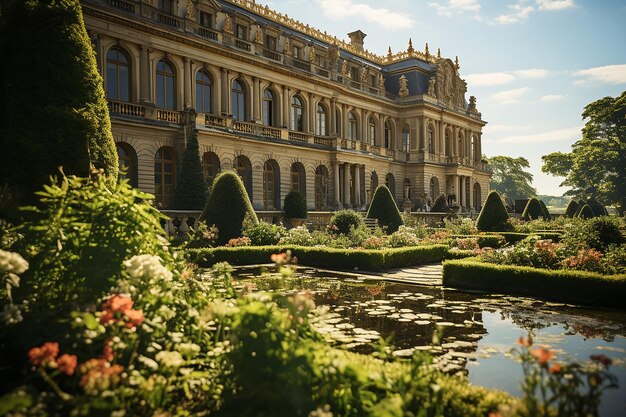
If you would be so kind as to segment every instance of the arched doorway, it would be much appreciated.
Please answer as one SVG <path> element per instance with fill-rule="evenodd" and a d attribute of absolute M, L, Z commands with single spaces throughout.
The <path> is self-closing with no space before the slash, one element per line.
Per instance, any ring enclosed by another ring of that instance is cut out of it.
<path fill-rule="evenodd" d="M 299 162 L 294 162 L 291 167 L 291 190 L 300 192 L 302 194 L 306 197 L 306 179 L 304 166 Z"/>
<path fill-rule="evenodd" d="M 430 180 L 430 194 L 431 206 L 439 195 L 440 195 L 439 184 L 438 178 L 433 176 Z"/>
<path fill-rule="evenodd" d="M 385 184 L 390 191 L 395 201 L 396 196 L 395 187 L 395 178 L 393 174 L 392 173 L 388 173 L 386 177 L 386 184 Z"/>

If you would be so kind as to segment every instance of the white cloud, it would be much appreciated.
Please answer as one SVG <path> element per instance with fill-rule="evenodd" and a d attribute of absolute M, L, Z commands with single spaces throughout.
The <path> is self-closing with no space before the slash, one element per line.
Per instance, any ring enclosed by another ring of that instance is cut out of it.
<path fill-rule="evenodd" d="M 377 24 L 387 29 L 396 30 L 411 28 L 413 21 L 404 14 L 393 12 L 385 8 L 375 8 L 367 4 L 354 2 L 351 0 L 317 0 L 317 3 L 320 5 L 325 16 L 332 19 L 337 20 L 353 17 L 360 17 Z"/>
<path fill-rule="evenodd" d="M 516 102 L 529 91 L 529 87 L 521 87 L 523 88 L 518 88 L 499 92 L 492 95 L 491 98 L 492 101 L 498 102 L 498 104 L 505 104 L 512 103 Z"/>
<path fill-rule="evenodd" d="M 508 71 L 502 72 L 469 74 L 465 78 L 469 86 L 490 86 L 507 84 L 520 79 L 533 79 L 544 78 L 550 74 L 549 70 L 541 69 L 528 69 L 524 70 Z"/>
<path fill-rule="evenodd" d="M 553 142 L 567 140 L 573 141 L 580 138 L 582 126 L 576 126 L 574 127 L 566 128 L 555 130 L 531 134 L 510 136 L 505 137 L 494 140 L 495 142 L 502 143 L 517 143 L 524 144 L 542 142 Z"/>
<path fill-rule="evenodd" d="M 626 64 L 621 64 L 619 65 L 611 65 L 591 68 L 583 70 L 575 71 L 574 75 L 578 77 L 584 77 L 576 82 L 582 84 L 590 82 L 595 82 L 609 84 L 626 84 Z"/>
<path fill-rule="evenodd" d="M 552 102 L 559 101 L 565 97 L 562 95 L 545 95 L 541 97 L 540 100 L 544 102 Z"/>
<path fill-rule="evenodd" d="M 527 6 L 520 2 L 520 3 L 515 4 L 507 6 L 511 9 L 511 13 L 507 14 L 503 14 L 497 17 L 493 20 L 493 24 L 503 24 L 501 25 L 517 23 L 526 20 L 532 11 L 533 12 L 535 10 L 533 6 Z"/>
<path fill-rule="evenodd" d="M 447 3 L 433 2 L 428 4 L 432 7 L 436 9 L 437 13 L 442 16 L 452 16 L 453 13 L 465 13 L 463 12 L 477 13 L 480 11 L 481 7 L 477 0 L 448 0 Z"/>
<path fill-rule="evenodd" d="M 535 0 L 540 10 L 562 10 L 570 8 L 577 7 L 573 0 Z"/>

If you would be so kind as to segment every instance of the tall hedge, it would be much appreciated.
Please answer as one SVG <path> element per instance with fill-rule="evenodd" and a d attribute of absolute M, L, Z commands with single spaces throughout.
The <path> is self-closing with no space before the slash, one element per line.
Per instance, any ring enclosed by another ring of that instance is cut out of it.
<path fill-rule="evenodd" d="M 182 165 L 177 187 L 175 191 L 175 208 L 185 210 L 202 210 L 206 204 L 207 196 L 207 185 L 205 181 L 200 159 L 197 133 L 194 129 L 188 139 L 186 148 L 182 156 Z"/>
<path fill-rule="evenodd" d="M 307 209 L 307 205 L 305 196 L 301 192 L 294 190 L 292 190 L 285 196 L 283 208 L 284 208 L 285 217 L 288 219 L 306 219 L 308 215 Z"/>
<path fill-rule="evenodd" d="M 587 203 L 591 209 L 595 217 L 599 216 L 608 215 L 608 213 L 604 205 L 598 201 L 594 198 L 591 198 Z"/>
<path fill-rule="evenodd" d="M 443 212 L 445 213 L 449 211 L 449 209 L 448 205 L 446 201 L 446 197 L 443 194 L 436 198 L 436 199 L 430 211 L 433 212 Z"/>
<path fill-rule="evenodd" d="M 591 208 L 588 204 L 585 204 L 580 210 L 576 217 L 584 219 L 589 219 L 594 217 L 594 214 Z"/>
<path fill-rule="evenodd" d="M 481 231 L 505 231 L 511 228 L 508 222 L 509 216 L 500 196 L 496 191 L 491 191 L 488 196 L 482 208 L 476 223 L 477 228 Z"/>
<path fill-rule="evenodd" d="M 258 224 L 258 219 L 254 211 L 244 185 L 239 176 L 234 171 L 226 171 L 219 174 L 215 179 L 206 205 L 199 219 L 205 221 L 207 225 L 215 225 L 218 229 L 218 237 L 217 244 L 227 244 L 230 239 L 242 236 L 242 225 L 246 215 L 249 215 L 254 224 Z"/>
<path fill-rule="evenodd" d="M 568 205 L 565 212 L 565 217 L 570 218 L 574 218 L 579 210 L 578 202 L 577 204 L 576 200 L 571 200 L 568 204 Z"/>
<path fill-rule="evenodd" d="M 378 220 L 378 225 L 382 227 L 385 232 L 390 234 L 398 230 L 398 229 L 403 223 L 400 213 L 395 201 L 392 196 L 390 190 L 384 185 L 380 185 L 376 189 L 373 195 L 366 217 L 369 218 L 374 218 Z"/>
<path fill-rule="evenodd" d="M 58 167 L 62 165 L 65 174 L 88 175 L 91 166 L 104 169 L 108 185 L 116 184 L 118 172 L 118 158 L 114 141 L 101 77 L 98 72 L 95 54 L 85 28 L 79 0 L 52 1 L 48 0 L 4 1 L 0 18 L 0 49 L 3 53 L 0 68 L 0 155 L 0 178 L 7 183 L 20 203 L 36 202 L 33 192 L 49 181 L 49 176 L 58 172 Z"/>
<path fill-rule="evenodd" d="M 543 217 L 543 210 L 540 203 L 538 199 L 533 197 L 533 198 L 529 199 L 524 210 L 522 214 L 522 217 L 525 221 L 538 219 L 539 217 Z"/>
<path fill-rule="evenodd" d="M 551 220 L 552 218 L 552 217 L 548 209 L 543 200 L 539 200 L 539 202 L 542 208 L 542 215 L 545 221 L 546 220 Z"/>

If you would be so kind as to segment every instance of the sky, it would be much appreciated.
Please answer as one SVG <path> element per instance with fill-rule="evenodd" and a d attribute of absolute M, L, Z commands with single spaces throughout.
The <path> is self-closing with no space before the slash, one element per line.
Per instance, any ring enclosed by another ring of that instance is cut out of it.
<path fill-rule="evenodd" d="M 607 96 L 617 96 L 626 90 L 626 0 L 384 0 L 257 0 L 257 2 L 348 42 L 347 33 L 360 29 L 367 34 L 365 48 L 379 55 L 386 55 L 389 46 L 395 52 L 406 50 L 410 37 L 415 48 L 421 51 L 428 42 L 430 52 L 435 53 L 439 47 L 443 56 L 450 58 L 459 57 L 461 78 L 468 82 L 467 99 L 471 95 L 477 96 L 477 106 L 487 124 L 483 131 L 483 151 L 488 157 L 503 155 L 528 158 L 538 194 L 561 195 L 568 189 L 558 186 L 563 179 L 541 173 L 541 156 L 555 151 L 568 152 L 574 142 L 580 138 L 580 130 L 584 124 L 581 114 L 585 105 Z"/>

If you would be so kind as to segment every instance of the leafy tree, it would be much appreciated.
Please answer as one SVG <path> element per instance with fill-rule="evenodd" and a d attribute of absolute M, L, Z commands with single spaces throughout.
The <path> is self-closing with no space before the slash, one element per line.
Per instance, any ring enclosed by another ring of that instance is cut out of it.
<path fill-rule="evenodd" d="M 199 148 L 196 131 L 192 130 L 185 150 L 182 157 L 182 162 L 181 173 L 175 193 L 175 205 L 177 209 L 196 210 L 202 210 L 206 204 L 207 194 L 207 185 L 204 179 L 199 153 Z"/>
<path fill-rule="evenodd" d="M 488 196 L 482 208 L 476 223 L 477 228 L 481 231 L 506 231 L 512 228 L 508 222 L 509 216 L 500 196 L 497 191 L 491 191 Z"/>
<path fill-rule="evenodd" d="M 104 169 L 109 187 L 117 182 L 118 162 L 102 81 L 97 69 L 96 58 L 85 28 L 79 0 L 52 1 L 48 0 L 4 1 L 0 18 L 0 49 L 3 53 L 0 68 L 0 154 L 0 177 L 10 188 L 16 199 L 23 204 L 37 202 L 33 193 L 49 180 L 49 176 L 57 173 L 59 165 L 67 175 L 87 176 L 91 166 Z"/>
<path fill-rule="evenodd" d="M 565 194 L 585 199 L 596 198 L 603 203 L 616 205 L 619 215 L 623 214 L 626 209 L 626 154 L 626 90 L 618 98 L 606 97 L 591 103 L 585 107 L 582 116 L 586 123 L 582 131 L 582 138 L 572 145 L 572 151 L 568 153 L 556 152 L 542 156 L 543 163 L 542 171 L 556 176 L 566 177 L 561 185 L 573 187 Z"/>
<path fill-rule="evenodd" d="M 492 169 L 492 175 L 490 184 L 490 188 L 501 194 L 505 194 L 510 199 L 522 199 L 537 195 L 536 189 L 532 187 L 533 175 L 523 170 L 530 167 L 528 160 L 522 157 L 514 158 L 506 156 L 496 156 L 488 158 L 488 162 Z"/>
<path fill-rule="evenodd" d="M 366 216 L 368 218 L 375 218 L 378 220 L 378 224 L 384 229 L 386 233 L 390 234 L 398 230 L 398 229 L 403 223 L 400 213 L 395 201 L 392 196 L 390 191 L 386 186 L 382 185 L 377 187 L 373 195 L 371 203 Z"/>

